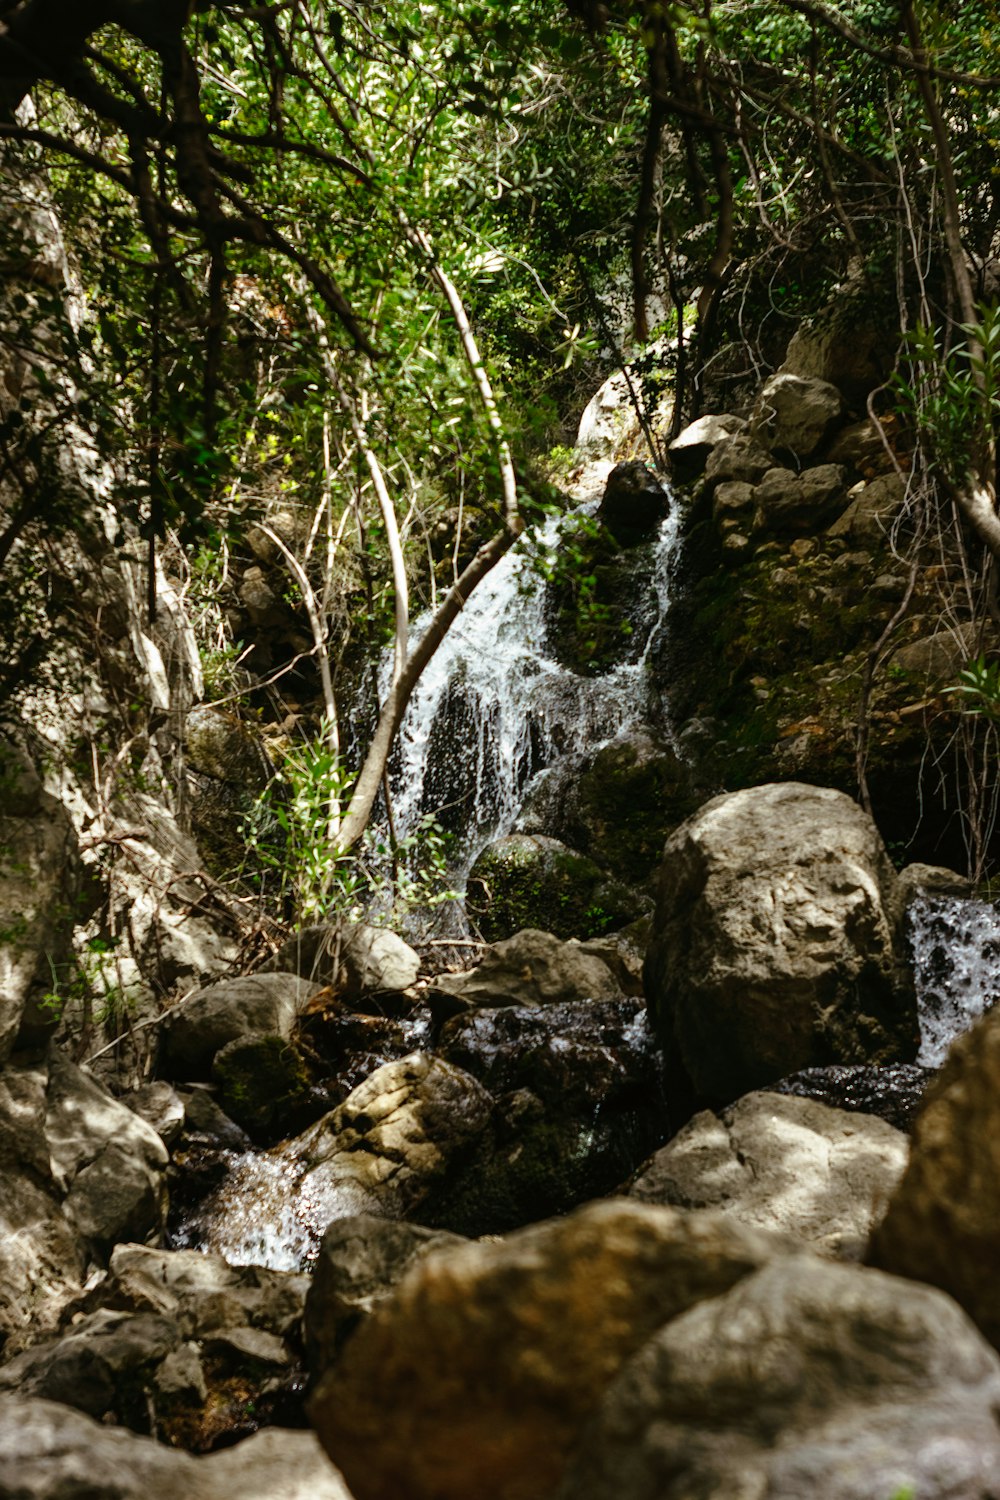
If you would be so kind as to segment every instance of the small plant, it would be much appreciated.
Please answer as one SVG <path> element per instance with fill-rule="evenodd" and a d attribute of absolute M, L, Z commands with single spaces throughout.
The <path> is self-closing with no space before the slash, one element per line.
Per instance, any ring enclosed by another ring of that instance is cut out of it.
<path fill-rule="evenodd" d="M 961 695 L 963 712 L 985 716 L 993 720 L 1000 719 L 1000 661 L 987 661 L 984 655 L 980 654 L 970 662 L 959 674 L 957 683 L 944 690 L 948 693 Z"/>

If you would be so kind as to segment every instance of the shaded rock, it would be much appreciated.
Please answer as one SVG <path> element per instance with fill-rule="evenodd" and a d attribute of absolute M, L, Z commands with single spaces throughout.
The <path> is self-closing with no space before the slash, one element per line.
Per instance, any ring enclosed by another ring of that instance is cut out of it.
<path fill-rule="evenodd" d="M 340 1477 L 327 1460 L 312 1433 L 270 1429 L 226 1450 L 200 1459 L 119 1428 L 107 1427 L 64 1405 L 37 1399 L 6 1396 L 0 1398 L 0 1500 L 111 1500 L 149 1500 L 150 1494 L 194 1500 L 230 1500 L 234 1494 L 266 1496 L 268 1500 L 353 1500 Z"/>
<path fill-rule="evenodd" d="M 837 291 L 826 306 L 810 318 L 804 319 L 789 343 L 781 370 L 806 379 L 816 379 L 834 384 L 850 402 L 862 406 L 868 393 L 885 379 L 892 369 L 900 337 L 895 288 L 873 288 L 867 276 L 857 276 Z"/>
<path fill-rule="evenodd" d="M 750 483 L 735 481 L 727 481 L 718 485 L 713 498 L 713 521 L 720 536 L 724 538 L 735 531 L 748 532 L 753 529 L 756 486 Z M 783 472 L 769 469 L 768 473 Z"/>
<path fill-rule="evenodd" d="M 617 997 L 621 992 L 617 976 L 603 959 L 585 951 L 579 943 L 563 942 L 549 933 L 526 929 L 486 950 L 478 967 L 464 973 L 438 976 L 433 982 L 431 996 L 441 996 L 444 1010 L 460 1010 L 475 1006 L 544 1005 L 582 999 L 605 999 Z"/>
<path fill-rule="evenodd" d="M 185 747 L 189 763 L 196 771 L 251 791 L 261 789 L 270 778 L 272 771 L 265 751 L 260 741 L 237 716 L 198 705 L 188 713 L 184 725 Z"/>
<path fill-rule="evenodd" d="M 822 530 L 848 503 L 844 469 L 837 464 L 826 464 L 804 470 L 798 475 L 785 468 L 771 468 L 754 491 L 755 513 L 753 530 L 772 534 L 801 536 L 814 534 Z"/>
<path fill-rule="evenodd" d="M 615 1199 L 512 1235 L 501 1243 L 479 1243 L 431 1253 L 412 1269 L 352 1338 L 337 1365 L 320 1381 L 310 1413 L 325 1448 L 340 1466 L 357 1500 L 465 1500 L 476 1494 L 499 1500 L 540 1500 L 550 1495 L 604 1391 L 622 1363 L 662 1324 L 702 1299 L 723 1292 L 777 1252 L 782 1242 L 712 1214 L 690 1214 Z"/>
<path fill-rule="evenodd" d="M 610 473 L 597 516 L 619 543 L 626 546 L 649 537 L 669 511 L 669 496 L 662 483 L 646 464 L 633 460 L 618 464 Z"/>
<path fill-rule="evenodd" d="M 238 1151 L 249 1147 L 249 1139 L 245 1131 L 223 1111 L 209 1087 L 196 1087 L 183 1090 L 179 1094 L 185 1109 L 185 1134 L 188 1145 L 192 1142 L 217 1148 Z"/>
<path fill-rule="evenodd" d="M 848 424 L 837 435 L 827 452 L 827 457 L 830 462 L 843 465 L 855 471 L 868 473 L 884 468 L 889 462 L 878 425 L 870 417 L 863 420 Z"/>
<path fill-rule="evenodd" d="M 639 899 L 629 889 L 611 878 L 591 859 L 548 836 L 513 833 L 489 845 L 477 859 L 469 875 L 467 902 L 469 913 L 487 942 L 495 943 L 529 927 L 542 928 L 561 938 L 590 938 L 635 920 Z"/>
<path fill-rule="evenodd" d="M 705 474 L 706 483 L 713 493 L 718 485 L 728 482 L 736 482 L 756 485 L 775 464 L 769 451 L 751 433 L 743 432 L 720 442 L 713 448 L 706 465 Z"/>
<path fill-rule="evenodd" d="M 855 1256 L 866 1242 L 874 1220 L 882 1214 L 907 1162 L 908 1142 L 905 1135 L 880 1119 L 830 1108 L 812 1100 L 762 1092 L 747 1095 L 718 1115 L 705 1111 L 696 1116 L 640 1170 L 628 1193 L 642 1201 L 693 1208 L 725 1209 L 741 1222 L 795 1236 L 827 1254 Z"/>
<path fill-rule="evenodd" d="M 875 826 L 850 798 L 839 792 L 792 782 L 754 787 L 715 798 L 671 836 L 665 847 L 656 914 L 644 974 L 651 1010 L 669 1061 L 677 1055 L 698 1097 L 724 1103 L 801 1068 L 835 1062 L 894 1061 L 915 1050 L 916 1023 L 913 998 L 903 990 L 894 955 L 889 914 L 896 877 Z"/>
<path fill-rule="evenodd" d="M 408 991 L 418 978 L 420 966 L 419 956 L 395 932 L 361 923 L 307 926 L 291 937 L 261 971 L 281 970 L 298 974 L 318 985 L 331 985 L 345 1001 L 355 1003 Z"/>
<path fill-rule="evenodd" d="M 702 473 L 713 449 L 720 443 L 744 429 L 746 424 L 743 419 L 727 414 L 702 416 L 687 426 L 669 445 L 669 460 L 672 473 L 679 482 L 688 483 Z"/>
<path fill-rule="evenodd" d="M 608 1393 L 558 1494 L 567 1500 L 730 1500 L 734 1496 L 787 1500 L 819 1495 L 825 1500 L 878 1500 L 909 1494 L 928 1500 L 993 1500 L 1000 1457 L 1000 1427 L 995 1414 L 1000 1393 L 1000 1361 L 953 1302 L 934 1290 L 854 1266 L 840 1266 L 806 1255 L 776 1261 L 668 1324 L 626 1365 Z"/>
<path fill-rule="evenodd" d="M 246 1327 L 261 1329 L 284 1338 L 297 1332 L 309 1280 L 305 1275 L 254 1266 L 233 1266 L 218 1257 L 198 1251 L 158 1249 L 132 1244 L 119 1246 L 112 1252 L 107 1279 L 94 1295 L 102 1306 L 133 1312 L 152 1312 L 175 1321 L 185 1338 L 202 1338 L 220 1329 Z"/>
<path fill-rule="evenodd" d="M 185 1125 L 185 1111 L 183 1101 L 173 1088 L 165 1081 L 155 1080 L 143 1086 L 124 1097 L 122 1102 L 154 1129 L 168 1148 L 177 1140 Z"/>
<path fill-rule="evenodd" d="M 939 685 L 954 681 L 972 654 L 976 627 L 968 625 L 952 629 L 938 630 L 897 648 L 892 655 L 890 665 Z"/>
<path fill-rule="evenodd" d="M 296 1118 L 305 1108 L 307 1120 L 310 1095 L 310 1079 L 303 1056 L 290 1040 L 279 1035 L 259 1032 L 233 1039 L 216 1053 L 212 1065 L 213 1076 L 219 1083 L 222 1103 L 228 1114 L 256 1140 L 294 1129 Z"/>
<path fill-rule="evenodd" d="M 884 547 L 898 519 L 902 517 L 906 509 L 905 486 L 903 480 L 894 473 L 879 476 L 863 486 L 857 486 L 849 492 L 849 504 L 828 529 L 828 536 L 836 538 L 843 538 L 856 547 Z"/>
<path fill-rule="evenodd" d="M 208 1079 L 214 1057 L 227 1043 L 255 1032 L 271 1033 L 287 1039 L 291 1037 L 299 1015 L 316 987 L 292 974 L 268 973 L 219 982 L 197 991 L 165 1016 L 160 1028 L 160 1068 L 177 1079 Z"/>
<path fill-rule="evenodd" d="M 324 1235 L 306 1298 L 304 1323 L 307 1359 L 311 1377 L 315 1381 L 336 1361 L 353 1332 L 389 1295 L 408 1269 L 432 1250 L 463 1243 L 457 1235 L 413 1224 L 388 1220 L 368 1215 L 333 1220 Z"/>
<path fill-rule="evenodd" d="M 761 390 L 750 418 L 749 433 L 772 453 L 786 453 L 801 461 L 808 460 L 831 434 L 840 421 L 844 408 L 843 398 L 837 388 L 826 381 L 779 372 L 768 379 Z"/>
<path fill-rule="evenodd" d="M 839 1110 L 855 1112 L 880 1118 L 897 1130 L 909 1133 L 929 1083 L 936 1071 L 913 1063 L 896 1063 L 883 1066 L 853 1065 L 836 1065 L 801 1070 L 771 1085 L 772 1092 L 816 1100 Z"/>
<path fill-rule="evenodd" d="M 993 1010 L 954 1042 L 944 1067 L 929 1088 L 914 1127 L 909 1166 L 871 1245 L 870 1260 L 879 1267 L 944 1288 L 963 1306 L 991 1342 L 1000 1344 L 1000 1288 L 995 1271 L 1000 1250 L 1000 1131 L 997 1118 L 1000 1095 L 1000 1011 Z"/>
<path fill-rule="evenodd" d="M 659 1060 L 640 998 L 573 1002 L 542 1007 L 479 1010 L 446 1023 L 438 1047 L 443 1056 L 479 1079 L 496 1099 L 496 1106 L 467 1163 L 421 1211 L 422 1219 L 471 1235 L 502 1232 L 608 1192 L 629 1175 L 646 1153 L 668 1135 L 668 1116 L 660 1076 Z"/>
<path fill-rule="evenodd" d="M 399 1218 L 413 1212 L 470 1147 L 488 1120 L 493 1104 L 487 1091 L 467 1073 L 428 1053 L 418 1052 L 376 1070 L 341 1105 L 294 1142 L 294 1151 L 303 1166 L 303 1190 L 314 1199 L 331 1204 L 330 1217 L 373 1212 Z"/>

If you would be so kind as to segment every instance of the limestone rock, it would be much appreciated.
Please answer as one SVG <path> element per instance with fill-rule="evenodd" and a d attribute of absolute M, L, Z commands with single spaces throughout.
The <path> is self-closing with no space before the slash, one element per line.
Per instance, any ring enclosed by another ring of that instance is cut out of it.
<path fill-rule="evenodd" d="M 772 453 L 786 453 L 801 461 L 808 460 L 837 426 L 843 413 L 844 403 L 839 391 L 826 381 L 786 373 L 772 375 L 762 387 L 750 419 L 749 433 Z"/>
<path fill-rule="evenodd" d="M 774 461 L 769 451 L 750 432 L 739 432 L 727 440 L 720 441 L 713 449 L 706 464 L 705 475 L 706 482 L 712 491 L 720 484 L 728 482 L 737 482 L 755 485 L 762 479 L 767 471 L 774 466 Z"/>
<path fill-rule="evenodd" d="M 410 1267 L 433 1250 L 462 1243 L 459 1236 L 405 1222 L 395 1222 L 367 1214 L 333 1220 L 324 1235 L 305 1301 L 305 1333 L 307 1357 L 311 1377 L 315 1382 L 336 1359 L 355 1330 L 389 1295 Z"/>
<path fill-rule="evenodd" d="M 912 995 L 900 988 L 888 911 L 896 878 L 874 824 L 846 794 L 791 782 L 753 787 L 714 798 L 672 835 L 665 846 L 656 915 L 644 972 L 650 1008 L 670 1060 L 678 1058 L 700 1099 L 724 1103 L 799 1069 L 834 1062 L 894 1061 L 915 1050 L 916 1026 Z"/>
<path fill-rule="evenodd" d="M 797 536 L 812 535 L 822 530 L 848 503 L 844 469 L 837 464 L 826 464 L 806 469 L 800 475 L 784 468 L 771 468 L 754 491 L 755 512 L 754 531 Z"/>
<path fill-rule="evenodd" d="M 975 635 L 972 625 L 951 629 L 937 630 L 897 648 L 892 655 L 890 665 L 924 679 L 931 684 L 940 685 L 953 682 L 972 654 Z"/>
<path fill-rule="evenodd" d="M 608 528 L 620 545 L 627 546 L 650 536 L 668 513 L 669 497 L 661 482 L 645 463 L 633 460 L 616 465 L 609 476 L 598 513 L 598 519 Z"/>
<path fill-rule="evenodd" d="M 295 1150 L 304 1167 L 303 1190 L 314 1198 L 335 1205 L 337 1214 L 374 1212 L 401 1218 L 414 1210 L 470 1147 L 488 1120 L 493 1103 L 487 1091 L 470 1075 L 429 1053 L 418 1052 L 377 1069 L 333 1111 L 298 1139 Z"/>
<path fill-rule="evenodd" d="M 121 1428 L 107 1427 L 62 1404 L 28 1397 L 4 1396 L 0 1398 L 0 1500 L 148 1500 L 152 1494 L 167 1500 L 232 1500 L 232 1495 L 259 1496 L 271 1500 L 353 1500 L 346 1487 L 323 1453 L 313 1433 L 270 1428 L 222 1451 L 200 1459 Z"/>
<path fill-rule="evenodd" d="M 851 491 L 848 505 L 828 529 L 828 535 L 836 538 L 843 537 L 856 547 L 863 546 L 884 547 L 896 521 L 904 512 L 906 500 L 904 482 L 898 475 L 892 473 L 879 476 L 870 482 Z"/>
<path fill-rule="evenodd" d="M 694 1118 L 640 1170 L 629 1194 L 645 1202 L 725 1210 L 744 1223 L 796 1236 L 831 1255 L 854 1255 L 866 1242 L 875 1218 L 880 1217 L 907 1163 L 907 1136 L 877 1118 L 839 1110 L 807 1099 L 762 1092 L 748 1095 L 717 1115 L 705 1110 Z"/>
<path fill-rule="evenodd" d="M 894 1272 L 934 1284 L 949 1292 L 966 1310 L 993 1344 L 1000 1344 L 1000 1288 L 995 1271 L 1000 1250 L 1000 1130 L 997 1125 L 1000 1094 L 1000 1010 L 993 1010 L 955 1041 L 941 1073 L 929 1089 L 915 1124 L 909 1166 L 872 1243 L 872 1262 Z"/>
<path fill-rule="evenodd" d="M 804 1254 L 775 1262 L 663 1327 L 625 1367 L 606 1395 L 557 1500 L 780 1500 L 888 1500 L 907 1493 L 923 1500 L 994 1500 L 1000 1463 L 1000 1430 L 995 1413 L 1000 1396 L 1000 1361 L 953 1302 L 932 1289 L 854 1266 L 840 1266 Z"/>
<path fill-rule="evenodd" d="M 560 938 L 588 939 L 634 921 L 644 904 L 632 891 L 607 875 L 593 860 L 551 837 L 514 832 L 488 845 L 475 861 L 469 876 L 467 901 L 469 912 L 487 943 L 511 938 L 524 928 L 543 928 Z"/>
<path fill-rule="evenodd" d="M 185 1338 L 202 1338 L 220 1329 L 246 1326 L 284 1337 L 294 1333 L 300 1321 L 309 1279 L 305 1275 L 252 1265 L 234 1266 L 219 1257 L 198 1251 L 158 1249 L 134 1244 L 121 1244 L 112 1252 L 107 1280 L 95 1295 L 101 1305 L 134 1313 L 151 1312 L 174 1320 Z"/>
<path fill-rule="evenodd" d="M 287 941 L 263 971 L 282 970 L 298 974 L 318 985 L 332 985 L 344 1000 L 357 1004 L 372 999 L 408 991 L 418 978 L 421 961 L 415 951 L 391 930 L 362 923 L 307 926 Z"/>
<path fill-rule="evenodd" d="M 432 1252 L 415 1265 L 351 1340 L 341 1359 L 320 1383 L 310 1411 L 319 1436 L 359 1500 L 464 1500 L 479 1495 L 495 1500 L 547 1500 L 608 1384 L 624 1361 L 663 1323 L 704 1298 L 722 1293 L 781 1249 L 782 1241 L 711 1214 L 689 1214 L 614 1199 L 512 1235 L 504 1241 Z"/>
<path fill-rule="evenodd" d="M 292 974 L 269 973 L 222 981 L 196 991 L 165 1017 L 160 1030 L 161 1070 L 179 1080 L 208 1079 L 215 1054 L 229 1042 L 254 1032 L 272 1033 L 287 1039 L 291 1036 L 300 1012 L 316 987 Z"/>
<path fill-rule="evenodd" d="M 716 415 L 704 415 L 687 426 L 669 445 L 668 450 L 672 474 L 682 483 L 690 482 L 702 472 L 713 449 L 728 438 L 744 430 L 746 425 L 744 420 L 735 416 L 726 414 Z"/>
<path fill-rule="evenodd" d="M 579 943 L 561 941 L 550 933 L 527 929 L 486 949 L 478 968 L 458 974 L 437 976 L 432 990 L 450 1002 L 455 1011 L 475 1006 L 492 1007 L 507 1005 L 544 1005 L 583 999 L 604 999 L 617 997 L 621 992 L 618 980 L 605 960 L 584 951 Z"/>

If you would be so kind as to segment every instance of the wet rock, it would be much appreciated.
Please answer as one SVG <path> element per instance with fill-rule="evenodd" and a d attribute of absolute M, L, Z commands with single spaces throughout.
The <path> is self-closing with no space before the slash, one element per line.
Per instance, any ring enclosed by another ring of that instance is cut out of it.
<path fill-rule="evenodd" d="M 349 1338 L 368 1316 L 387 1298 L 409 1268 L 433 1250 L 463 1243 L 458 1235 L 409 1223 L 392 1221 L 368 1215 L 333 1220 L 325 1232 L 306 1297 L 304 1322 L 307 1360 L 312 1379 L 316 1381 L 340 1355 Z"/>
<path fill-rule="evenodd" d="M 430 997 L 440 996 L 445 1013 L 476 1007 L 545 1005 L 581 999 L 606 999 L 620 996 L 621 988 L 615 973 L 603 959 L 584 951 L 579 943 L 561 941 L 550 933 L 526 929 L 486 950 L 478 967 L 464 973 L 438 976 L 433 983 Z"/>
<path fill-rule="evenodd" d="M 915 1124 L 909 1166 L 873 1241 L 870 1259 L 879 1267 L 942 1287 L 962 1305 L 993 1344 L 1000 1344 L 1000 1288 L 995 1271 L 1000 1250 L 1000 1131 L 997 1112 L 1000 1095 L 1000 1011 L 993 1010 L 953 1044 L 945 1065 L 928 1090 Z"/>
<path fill-rule="evenodd" d="M 420 958 L 398 935 L 389 930 L 362 923 L 343 923 L 306 927 L 291 937 L 262 971 L 283 970 L 298 974 L 318 985 L 332 986 L 344 1002 L 358 1004 L 409 991 L 419 976 Z"/>
<path fill-rule="evenodd" d="M 703 416 L 687 426 L 668 446 L 671 471 L 680 483 L 689 483 L 702 473 L 713 449 L 728 438 L 745 429 L 746 422 L 742 419 L 728 414 Z"/>
<path fill-rule="evenodd" d="M 724 1210 L 744 1223 L 798 1237 L 823 1253 L 855 1258 L 866 1244 L 874 1218 L 881 1215 L 905 1168 L 909 1144 L 904 1134 L 878 1118 L 834 1109 L 812 1100 L 762 1092 L 750 1094 L 717 1115 L 707 1111 L 700 1113 L 643 1166 L 628 1192 L 644 1202 Z"/>
<path fill-rule="evenodd" d="M 216 1053 L 212 1065 L 213 1076 L 219 1084 L 222 1104 L 229 1115 L 257 1141 L 293 1130 L 304 1111 L 308 1121 L 311 1093 L 308 1069 L 300 1050 L 287 1038 L 263 1031 L 233 1039 Z"/>
<path fill-rule="evenodd" d="M 668 1135 L 668 1121 L 658 1058 L 640 998 L 574 1002 L 543 1007 L 480 1010 L 447 1022 L 438 1044 L 442 1056 L 479 1079 L 497 1100 L 494 1111 L 469 1160 L 421 1210 L 422 1219 L 469 1235 L 502 1232 L 606 1193 L 628 1177 L 645 1154 Z"/>
<path fill-rule="evenodd" d="M 471 1075 L 428 1053 L 419 1052 L 380 1068 L 353 1091 L 343 1103 L 293 1144 L 293 1151 L 302 1165 L 304 1193 L 331 1205 L 330 1217 L 369 1212 L 397 1218 L 411 1214 L 468 1151 L 488 1120 L 493 1105 L 489 1095 Z"/>
<path fill-rule="evenodd" d="M 467 903 L 470 916 L 488 943 L 495 943 L 529 927 L 541 927 L 561 938 L 590 938 L 627 924 L 636 918 L 640 900 L 629 889 L 611 878 L 592 860 L 551 837 L 513 833 L 487 846 L 470 870 Z"/>
<path fill-rule="evenodd" d="M 848 502 L 844 469 L 837 464 L 824 464 L 796 474 L 785 468 L 771 468 L 754 491 L 754 531 L 787 536 L 813 535 L 822 530 L 844 509 Z"/>
<path fill-rule="evenodd" d="M 292 974 L 268 973 L 219 982 L 197 991 L 164 1017 L 160 1030 L 160 1069 L 178 1080 L 208 1079 L 215 1054 L 228 1043 L 255 1032 L 271 1033 L 287 1039 L 291 1037 L 299 1016 L 315 987 Z"/>
<path fill-rule="evenodd" d="M 209 1087 L 196 1087 L 183 1090 L 179 1094 L 185 1110 L 185 1144 L 195 1143 L 220 1149 L 237 1151 L 246 1149 L 250 1143 L 246 1132 L 222 1110 Z"/>
<path fill-rule="evenodd" d="M 39 1399 L 5 1396 L 0 1399 L 0 1500 L 79 1500 L 99 1496 L 101 1500 L 149 1500 L 149 1495 L 184 1496 L 186 1500 L 230 1500 L 234 1494 L 267 1496 L 267 1500 L 353 1500 L 340 1477 L 324 1455 L 312 1433 L 269 1429 L 221 1452 L 198 1459 L 146 1437 L 101 1424 L 67 1406 Z"/>
<path fill-rule="evenodd" d="M 662 483 L 646 464 L 634 460 L 617 464 L 609 476 L 597 516 L 621 545 L 628 546 L 647 538 L 654 532 L 669 510 L 669 496 Z"/>
<path fill-rule="evenodd" d="M 477 1494 L 497 1500 L 547 1500 L 616 1370 L 659 1326 L 701 1300 L 721 1293 L 780 1251 L 782 1241 L 711 1214 L 690 1215 L 615 1199 L 512 1235 L 500 1243 L 481 1243 L 430 1253 L 412 1269 L 352 1338 L 337 1365 L 321 1380 L 310 1411 L 321 1440 L 359 1500 L 465 1500 Z"/>
<path fill-rule="evenodd" d="M 678 1057 L 699 1098 L 723 1104 L 801 1068 L 837 1062 L 896 1061 L 915 1051 L 914 998 L 903 989 L 893 950 L 890 907 L 896 877 L 874 824 L 846 794 L 792 782 L 754 787 L 715 798 L 671 836 L 665 848 L 653 933 L 644 971 L 650 1007 L 669 1062 Z"/>
<path fill-rule="evenodd" d="M 950 1299 L 929 1288 L 853 1266 L 839 1266 L 807 1255 L 776 1261 L 663 1327 L 624 1368 L 607 1394 L 559 1493 L 559 1500 L 727 1500 L 737 1495 L 782 1500 L 813 1496 L 829 1500 L 883 1500 L 909 1493 L 930 1500 L 992 1500 L 1000 1459 L 1000 1431 L 995 1414 L 1000 1394 L 1000 1361 Z"/>
<path fill-rule="evenodd" d="M 898 1063 L 883 1066 L 841 1065 L 804 1069 L 770 1086 L 772 1092 L 813 1099 L 839 1110 L 855 1112 L 880 1118 L 897 1130 L 909 1133 L 929 1083 L 936 1071 L 913 1063 Z"/>
<path fill-rule="evenodd" d="M 808 460 L 832 433 L 840 421 L 845 406 L 840 392 L 828 382 L 784 372 L 770 377 L 762 387 L 750 419 L 749 433 L 772 453 L 788 454 L 800 461 Z"/>

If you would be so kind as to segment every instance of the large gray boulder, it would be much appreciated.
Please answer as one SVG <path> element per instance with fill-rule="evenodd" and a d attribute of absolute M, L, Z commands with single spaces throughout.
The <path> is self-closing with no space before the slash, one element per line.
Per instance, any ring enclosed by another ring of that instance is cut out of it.
<path fill-rule="evenodd" d="M 800 475 L 783 467 L 771 468 L 754 491 L 755 514 L 754 531 L 787 536 L 811 535 L 820 531 L 842 512 L 848 503 L 845 471 L 841 466 L 828 463 L 806 469 Z"/>
<path fill-rule="evenodd" d="M 858 1267 L 836 1265 L 805 1255 L 775 1262 L 663 1327 L 619 1374 L 558 1493 L 559 1500 L 800 1500 L 892 1500 L 906 1495 L 928 1500 L 995 1500 L 1000 1466 L 1000 1361 L 957 1306 L 939 1291 Z"/>
<path fill-rule="evenodd" d="M 599 1203 L 492 1243 L 481 1242 L 429 1253 L 418 1262 L 356 1333 L 317 1389 L 310 1412 L 322 1442 L 360 1500 L 470 1500 L 548 1500 L 608 1384 L 626 1359 L 665 1323 L 701 1300 L 721 1294 L 784 1248 L 783 1241 L 715 1214 L 688 1214 L 621 1200 Z"/>
<path fill-rule="evenodd" d="M 670 442 L 668 450 L 671 473 L 681 482 L 689 482 L 702 472 L 713 449 L 728 438 L 744 430 L 746 423 L 742 418 L 726 414 L 709 414 L 698 418 L 683 429 L 679 435 Z"/>
<path fill-rule="evenodd" d="M 1000 1284 L 996 1273 L 1000 1254 L 1000 1010 L 994 1009 L 953 1044 L 946 1063 L 928 1091 L 915 1124 L 909 1167 L 872 1242 L 871 1260 L 885 1269 L 942 1287 L 965 1308 L 991 1342 L 1000 1347 Z"/>
<path fill-rule="evenodd" d="M 306 1003 L 315 990 L 315 985 L 290 973 L 268 973 L 222 981 L 195 991 L 165 1017 L 160 1027 L 160 1069 L 171 1077 L 185 1081 L 209 1078 L 215 1055 L 230 1042 L 258 1033 L 289 1039 Z"/>
<path fill-rule="evenodd" d="M 417 980 L 420 968 L 419 955 L 392 930 L 363 923 L 338 923 L 305 927 L 286 941 L 262 972 L 285 971 L 297 974 L 317 985 L 331 985 L 346 1002 L 359 1005 L 410 990 Z"/>
<path fill-rule="evenodd" d="M 849 797 L 833 790 L 791 782 L 759 786 L 714 798 L 672 835 L 665 846 L 653 932 L 644 970 L 648 1001 L 670 1061 L 678 1063 L 701 1099 L 724 1103 L 800 1069 L 835 1062 L 888 1061 L 914 1055 L 916 1035 L 914 1002 L 897 971 L 890 914 L 896 877 L 874 823 Z"/>
<path fill-rule="evenodd" d="M 77 1411 L 49 1400 L 0 1395 L 0 1500 L 144 1500 L 155 1494 L 166 1500 L 230 1500 L 234 1494 L 270 1500 L 353 1500 L 311 1432 L 270 1428 L 220 1452 L 199 1458 L 123 1429 L 106 1426 Z"/>
<path fill-rule="evenodd" d="M 905 1168 L 908 1154 L 908 1137 L 879 1118 L 835 1109 L 810 1099 L 760 1092 L 748 1095 L 720 1113 L 701 1112 L 643 1166 L 628 1192 L 641 1201 L 726 1211 L 744 1223 L 798 1237 L 825 1254 L 856 1256 L 866 1243 L 874 1221 L 882 1214 Z"/>
<path fill-rule="evenodd" d="M 808 460 L 837 427 L 844 411 L 843 399 L 835 386 L 823 380 L 779 372 L 768 379 L 762 388 L 750 419 L 749 434 L 770 452 L 788 454 L 800 461 Z"/>

